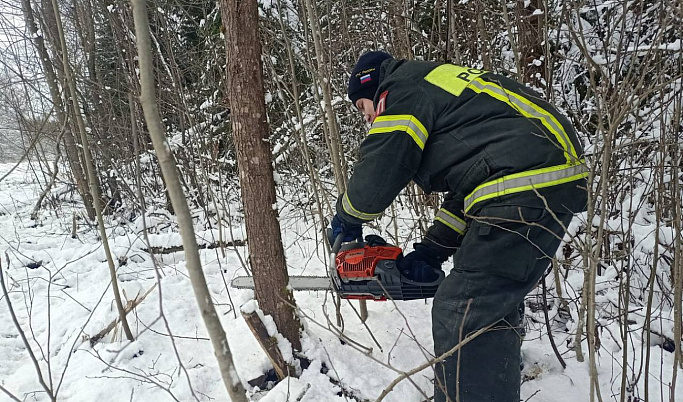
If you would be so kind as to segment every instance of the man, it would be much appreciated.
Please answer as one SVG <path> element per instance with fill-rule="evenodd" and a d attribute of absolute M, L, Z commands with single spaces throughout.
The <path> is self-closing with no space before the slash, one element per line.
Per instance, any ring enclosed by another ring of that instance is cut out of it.
<path fill-rule="evenodd" d="M 345 193 L 339 198 L 332 228 L 334 234 L 344 233 L 348 241 L 362 235 L 362 224 L 380 216 L 402 189 L 412 180 L 426 192 L 446 192 L 445 200 L 422 241 L 414 245 L 415 249 L 397 262 L 400 270 L 409 278 L 422 281 L 432 280 L 436 269 L 453 254 L 454 267 L 438 289 L 433 302 L 432 319 L 435 354 L 445 354 L 467 336 L 484 327 L 492 327 L 436 366 L 435 401 L 455 401 L 457 393 L 461 402 L 518 402 L 520 390 L 520 319 L 518 306 L 543 275 L 558 247 L 573 214 L 585 210 L 587 170 L 583 158 L 583 149 L 569 121 L 535 92 L 511 79 L 487 71 L 439 63 L 398 60 L 383 52 L 369 52 L 360 57 L 351 75 L 348 90 L 349 98 L 372 126 L 360 149 L 360 157 Z"/>

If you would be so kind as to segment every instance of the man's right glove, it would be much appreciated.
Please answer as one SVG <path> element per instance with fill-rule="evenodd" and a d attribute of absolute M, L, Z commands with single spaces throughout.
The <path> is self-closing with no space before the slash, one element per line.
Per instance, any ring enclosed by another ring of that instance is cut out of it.
<path fill-rule="evenodd" d="M 331 223 L 331 231 L 328 231 L 328 241 L 331 247 L 333 245 L 335 240 L 340 233 L 343 233 L 344 235 L 342 239 L 343 242 L 350 242 L 362 237 L 362 225 L 355 225 L 344 223 L 336 213 Z"/>
<path fill-rule="evenodd" d="M 441 270 L 441 265 L 444 259 L 440 259 L 433 250 L 423 244 L 418 243 L 413 246 L 416 250 L 397 260 L 397 266 L 403 276 L 411 280 L 424 283 L 433 282 L 439 278 L 438 270 Z"/>

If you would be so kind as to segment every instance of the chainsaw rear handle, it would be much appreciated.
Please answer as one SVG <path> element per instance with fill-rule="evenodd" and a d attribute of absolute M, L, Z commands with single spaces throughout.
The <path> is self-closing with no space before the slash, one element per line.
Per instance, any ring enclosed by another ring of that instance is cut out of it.
<path fill-rule="evenodd" d="M 401 273 L 402 283 L 418 286 L 424 287 L 433 286 L 438 286 L 445 278 L 445 274 L 443 270 L 431 267 L 434 271 L 438 278 L 431 282 L 419 282 L 411 280 L 406 277 Z"/>
<path fill-rule="evenodd" d="M 343 232 L 339 234 L 338 234 L 331 249 L 332 254 L 336 255 L 339 251 L 341 247 L 344 233 Z M 329 227 L 326 231 L 330 232 L 333 230 Z M 329 235 L 328 238 L 330 237 Z"/>

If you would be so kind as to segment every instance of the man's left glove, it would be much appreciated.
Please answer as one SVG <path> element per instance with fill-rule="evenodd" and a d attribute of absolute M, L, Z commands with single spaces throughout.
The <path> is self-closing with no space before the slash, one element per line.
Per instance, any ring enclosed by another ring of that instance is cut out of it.
<path fill-rule="evenodd" d="M 355 225 L 346 223 L 341 220 L 336 213 L 331 223 L 331 231 L 328 230 L 328 241 L 331 247 L 333 245 L 335 240 L 339 234 L 343 233 L 342 242 L 348 242 L 353 241 L 357 239 L 362 238 L 362 225 Z"/>
<path fill-rule="evenodd" d="M 438 256 L 432 249 L 423 244 L 417 243 L 414 251 L 397 260 L 397 266 L 404 277 L 417 282 L 426 283 L 433 282 L 439 278 L 439 271 L 444 260 Z"/>

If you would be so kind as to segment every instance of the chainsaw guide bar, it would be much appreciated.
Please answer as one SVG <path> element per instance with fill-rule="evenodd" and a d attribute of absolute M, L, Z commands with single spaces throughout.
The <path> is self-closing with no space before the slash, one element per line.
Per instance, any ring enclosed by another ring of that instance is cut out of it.
<path fill-rule="evenodd" d="M 330 279 L 328 277 L 314 276 L 289 276 L 289 287 L 295 290 L 306 290 L 310 291 L 329 290 L 333 289 Z M 240 289 L 254 289 L 253 277 L 242 276 L 234 278 L 231 282 L 232 287 Z"/>

